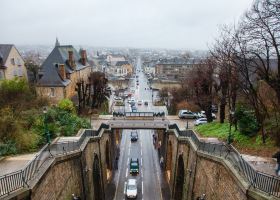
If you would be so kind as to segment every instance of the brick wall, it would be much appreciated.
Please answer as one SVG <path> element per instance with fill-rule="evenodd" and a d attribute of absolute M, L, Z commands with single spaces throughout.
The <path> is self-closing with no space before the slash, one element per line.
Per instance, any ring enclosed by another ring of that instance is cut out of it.
<path fill-rule="evenodd" d="M 38 200 L 58 200 L 71 199 L 71 195 L 74 193 L 75 195 L 82 196 L 82 184 L 81 167 L 80 156 L 76 157 L 73 157 L 57 162 L 52 166 L 48 170 L 32 190 L 31 199 Z"/>

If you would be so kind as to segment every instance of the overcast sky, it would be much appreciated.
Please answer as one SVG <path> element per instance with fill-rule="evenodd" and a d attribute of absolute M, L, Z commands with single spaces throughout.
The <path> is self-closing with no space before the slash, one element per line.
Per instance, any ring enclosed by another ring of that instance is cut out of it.
<path fill-rule="evenodd" d="M 62 44 L 85 45 L 115 47 L 180 48 L 195 50 L 193 49 L 207 49 L 207 44 L 210 44 L 217 35 L 219 25 L 237 22 L 239 18 L 252 4 L 253 0 L 0 0 L 1 12 L 0 22 L 1 26 L 0 31 L 0 43 L 12 43 L 17 45 L 30 44 L 54 44 L 56 36 Z"/>

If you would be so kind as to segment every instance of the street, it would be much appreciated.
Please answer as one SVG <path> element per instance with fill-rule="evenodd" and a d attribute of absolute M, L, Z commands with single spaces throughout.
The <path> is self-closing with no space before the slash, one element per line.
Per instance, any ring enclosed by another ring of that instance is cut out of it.
<path fill-rule="evenodd" d="M 162 194 L 162 188 L 166 189 L 167 184 L 165 180 L 164 175 L 161 171 L 159 163 L 158 153 L 153 144 L 153 136 L 154 130 L 136 130 L 138 134 L 138 140 L 135 142 L 131 142 L 130 134 L 132 130 L 123 130 L 122 134 L 122 138 L 120 146 L 121 151 L 118 165 L 118 169 L 113 180 L 115 184 L 116 191 L 113 199 L 117 200 L 126 199 L 125 191 L 128 179 L 133 178 L 137 179 L 137 199 L 158 200 L 165 199 L 169 199 L 169 192 L 164 191 L 164 197 Z M 130 83 L 130 91 L 134 91 L 133 97 L 135 98 L 137 112 L 167 112 L 166 108 L 162 107 L 154 107 L 152 103 L 152 95 L 154 95 L 152 91 L 149 87 L 147 79 L 141 68 L 141 60 L 138 58 L 136 69 L 136 77 Z M 130 168 L 130 158 L 139 158 L 139 174 L 135 175 L 131 175 L 129 172 Z M 125 104 L 125 112 L 131 112 L 131 108 L 126 99 Z M 142 104 L 138 106 L 137 102 L 142 99 Z M 144 105 L 145 100 L 149 105 Z M 139 85 L 137 85 L 137 78 L 138 80 Z"/>

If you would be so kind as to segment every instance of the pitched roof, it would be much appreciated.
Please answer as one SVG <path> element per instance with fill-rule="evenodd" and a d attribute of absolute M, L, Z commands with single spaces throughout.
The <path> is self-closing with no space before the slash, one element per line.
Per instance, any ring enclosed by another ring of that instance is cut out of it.
<path fill-rule="evenodd" d="M 53 50 L 44 62 L 41 67 L 42 72 L 43 74 L 42 78 L 37 83 L 41 86 L 66 86 L 71 82 L 68 79 L 64 80 L 60 77 L 57 66 L 59 64 L 64 64 L 66 73 L 72 73 L 75 71 L 78 71 L 83 69 L 89 66 L 88 62 L 86 65 L 82 65 L 80 61 L 79 62 L 80 57 L 78 53 L 75 48 L 71 45 L 66 45 L 64 46 L 55 46 Z M 76 66 L 74 71 L 67 63 L 68 57 L 68 51 L 72 51 Z"/>
<path fill-rule="evenodd" d="M 12 44 L 0 44 L 0 56 L 2 59 L 3 64 L 7 62 L 6 61 L 13 46 Z"/>
<path fill-rule="evenodd" d="M 129 62 L 127 61 L 118 61 L 116 64 L 116 66 L 129 65 Z"/>

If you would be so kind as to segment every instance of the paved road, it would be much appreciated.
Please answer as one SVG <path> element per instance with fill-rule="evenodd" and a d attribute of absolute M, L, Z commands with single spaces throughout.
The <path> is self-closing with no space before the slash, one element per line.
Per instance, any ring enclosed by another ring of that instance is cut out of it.
<path fill-rule="evenodd" d="M 125 199 L 125 189 L 127 182 L 128 178 L 137 178 L 138 199 L 154 200 L 169 199 L 169 193 L 164 192 L 164 196 L 162 196 L 162 188 L 166 188 L 166 183 L 159 166 L 159 162 L 157 152 L 153 146 L 152 137 L 154 130 L 137 130 L 139 137 L 138 142 L 130 142 L 130 136 L 131 130 L 123 130 L 123 135 L 120 147 L 121 148 L 121 152 L 118 166 L 118 170 L 114 178 L 115 189 L 114 199 L 117 200 Z M 148 106 L 145 106 L 143 102 L 141 106 L 136 104 L 138 111 L 149 112 L 156 112 L 163 111 L 167 112 L 164 107 L 154 107 L 152 103 L 152 92 L 149 88 L 147 79 L 141 69 L 141 62 L 139 58 L 137 65 L 136 74 L 139 77 L 133 79 L 130 83 L 130 89 L 134 91 L 134 97 L 136 101 L 140 100 L 144 101 L 148 101 Z M 132 176 L 129 172 L 129 164 L 130 158 L 138 158 L 140 162 L 140 173 L 136 176 Z M 125 111 L 130 113 L 131 109 L 126 100 L 125 105 Z M 140 80 L 139 81 L 139 85 L 137 85 L 136 79 Z"/>

